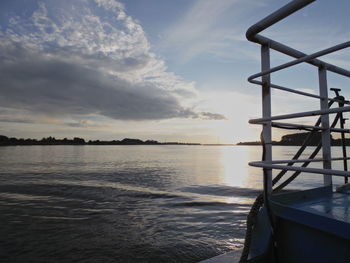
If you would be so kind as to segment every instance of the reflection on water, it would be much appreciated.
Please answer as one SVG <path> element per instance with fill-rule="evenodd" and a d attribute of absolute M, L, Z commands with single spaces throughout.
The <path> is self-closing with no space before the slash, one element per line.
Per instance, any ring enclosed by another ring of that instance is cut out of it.
<path fill-rule="evenodd" d="M 259 176 L 259 171 L 249 166 L 248 162 L 255 159 L 261 159 L 261 151 L 260 147 L 254 147 L 256 151 L 251 151 L 245 147 L 226 147 L 221 150 L 221 157 L 220 164 L 223 170 L 223 183 L 226 185 L 242 187 L 253 188 L 261 188 L 261 176 Z"/>
<path fill-rule="evenodd" d="M 242 246 L 245 229 L 245 219 L 251 203 L 260 192 L 262 175 L 261 170 L 247 166 L 248 161 L 261 159 L 261 147 L 165 146 L 27 146 L 25 147 L 0 147 L 0 220 L 2 224 L 0 231 L 0 256 L 2 262 L 195 262 Z M 307 175 L 294 183 L 293 187 L 308 187 L 317 184 L 314 175 Z M 284 149 L 276 147 L 274 154 L 277 159 L 288 159 L 297 148 L 289 147 Z"/>

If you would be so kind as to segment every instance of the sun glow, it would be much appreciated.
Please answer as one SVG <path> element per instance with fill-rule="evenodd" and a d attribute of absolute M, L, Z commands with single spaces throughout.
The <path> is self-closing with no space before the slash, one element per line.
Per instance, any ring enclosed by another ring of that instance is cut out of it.
<path fill-rule="evenodd" d="M 205 102 L 206 107 L 211 110 L 223 114 L 226 118 L 226 120 L 221 120 L 210 123 L 213 135 L 216 136 L 216 143 L 236 143 L 240 141 L 255 140 L 258 138 L 259 128 L 248 124 L 249 119 L 258 115 L 257 111 L 259 106 L 254 97 L 235 92 L 228 92 L 219 94 L 213 93 L 206 94 L 207 99 Z"/>

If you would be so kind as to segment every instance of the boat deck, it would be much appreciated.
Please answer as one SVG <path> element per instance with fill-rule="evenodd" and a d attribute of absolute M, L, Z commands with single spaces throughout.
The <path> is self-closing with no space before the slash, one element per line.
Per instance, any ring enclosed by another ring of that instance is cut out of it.
<path fill-rule="evenodd" d="M 330 219 L 347 222 L 350 222 L 350 211 L 349 207 L 350 203 L 350 194 L 348 191 L 341 193 L 333 193 L 329 196 L 318 199 L 297 204 L 295 204 L 291 207 L 310 213 L 326 217 Z"/>
<path fill-rule="evenodd" d="M 292 193 L 277 195 L 271 198 L 272 207 L 274 212 L 278 217 L 311 227 L 327 233 L 336 235 L 350 240 L 350 190 L 345 190 L 341 192 L 332 192 L 329 187 L 323 187 L 321 188 L 314 189 Z"/>

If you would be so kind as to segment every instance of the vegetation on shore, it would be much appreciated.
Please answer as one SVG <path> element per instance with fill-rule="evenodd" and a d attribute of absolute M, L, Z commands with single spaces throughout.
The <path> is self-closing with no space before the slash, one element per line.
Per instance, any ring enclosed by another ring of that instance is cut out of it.
<path fill-rule="evenodd" d="M 294 146 L 298 146 L 302 145 L 304 141 L 309 134 L 309 132 L 303 132 L 305 133 L 300 133 L 290 134 L 282 136 L 280 141 L 273 141 L 272 144 L 275 145 Z M 321 140 L 321 133 L 317 131 L 312 137 L 308 145 L 313 146 L 317 146 L 318 144 Z M 236 145 L 261 145 L 261 141 L 255 141 L 251 142 L 241 142 Z M 341 144 L 341 139 L 333 139 L 331 135 L 331 144 L 334 146 L 340 146 Z M 346 139 L 344 144 L 350 146 L 350 139 Z"/>
<path fill-rule="evenodd" d="M 10 138 L 4 135 L 0 135 L 0 146 L 23 145 L 201 145 L 196 143 L 190 143 L 168 142 L 160 142 L 153 140 L 149 140 L 143 141 L 139 139 L 134 139 L 126 138 L 122 140 L 103 141 L 99 140 L 91 140 L 87 141 L 83 138 L 75 137 L 72 139 L 63 138 L 65 139 L 57 139 L 54 137 L 48 136 L 50 137 L 43 138 L 39 140 L 35 139 L 27 139 L 19 138 L 21 139 L 14 138 Z"/>
<path fill-rule="evenodd" d="M 97 140 L 90 140 L 86 141 L 84 138 L 75 137 L 72 139 L 65 138 L 61 139 L 57 139 L 54 137 L 45 137 L 39 140 L 35 139 L 11 138 L 0 134 L 0 146 L 30 145 L 203 145 L 199 143 L 191 143 L 169 142 L 159 142 L 155 140 L 148 140 L 144 141 L 139 139 L 124 138 L 123 140 L 113 140 L 109 141 Z M 309 131 L 304 133 L 298 133 L 285 135 L 281 137 L 280 141 L 273 141 L 272 143 L 273 145 L 296 146 L 302 145 L 302 144 L 308 135 Z M 317 146 L 321 139 L 321 133 L 318 132 L 313 135 L 308 145 L 313 146 Z M 261 145 L 261 141 L 252 141 L 248 142 L 240 142 L 235 145 Z M 333 139 L 331 135 L 331 144 L 334 146 L 341 146 L 341 139 Z M 345 144 L 350 147 L 350 139 L 345 139 Z M 218 145 L 222 146 L 223 144 L 203 144 L 206 145 Z M 230 144 L 224 144 L 226 145 L 232 145 Z"/>

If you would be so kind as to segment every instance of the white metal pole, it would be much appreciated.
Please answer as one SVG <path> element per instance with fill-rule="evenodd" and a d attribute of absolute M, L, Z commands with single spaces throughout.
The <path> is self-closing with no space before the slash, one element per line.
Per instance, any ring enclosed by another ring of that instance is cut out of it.
<path fill-rule="evenodd" d="M 262 83 L 263 81 L 262 90 L 262 114 L 263 118 L 271 118 L 271 101 L 270 74 L 266 75 L 262 76 Z M 271 128 L 271 121 L 267 121 L 263 126 L 263 134 L 265 145 L 265 161 L 270 163 L 272 159 Z M 262 71 L 266 71 L 270 69 L 270 51 L 268 45 L 261 45 L 261 67 Z M 267 179 L 267 192 L 270 193 L 272 192 L 272 171 L 271 167 L 266 169 Z"/>
<path fill-rule="evenodd" d="M 331 142 L 329 122 L 329 116 L 330 115 L 326 114 L 321 116 L 321 125 L 323 129 L 322 132 L 322 152 L 324 161 L 323 162 L 323 169 L 331 169 Z M 326 98 L 328 97 L 327 80 L 327 70 L 323 67 L 319 67 L 318 71 L 319 77 L 319 92 L 321 97 Z M 324 186 L 332 186 L 332 175 L 324 175 Z M 328 101 L 325 99 L 320 99 L 320 107 L 322 111 L 328 109 Z"/>

